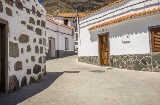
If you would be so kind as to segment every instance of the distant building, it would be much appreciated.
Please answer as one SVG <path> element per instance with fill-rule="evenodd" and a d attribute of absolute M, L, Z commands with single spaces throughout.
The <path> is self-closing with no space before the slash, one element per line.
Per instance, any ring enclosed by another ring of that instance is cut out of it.
<path fill-rule="evenodd" d="M 142 71 L 160 71 L 160 20 L 159 16 L 160 12 L 159 0 L 116 0 L 115 2 L 108 5 L 100 9 L 88 14 L 80 19 L 80 33 L 78 41 L 79 44 L 78 49 L 78 58 L 79 62 L 84 62 L 90 64 L 98 65 L 103 66 L 109 66 L 117 68 Z"/>
<path fill-rule="evenodd" d="M 59 58 L 73 55 L 75 54 L 74 49 L 74 28 L 70 26 L 64 24 L 62 17 L 56 17 L 57 21 L 53 20 L 56 18 L 51 15 L 47 15 L 46 31 L 47 47 L 47 59 L 55 58 Z"/>
<path fill-rule="evenodd" d="M 59 23 L 62 24 L 67 25 L 65 26 L 74 27 L 72 29 L 74 37 L 73 35 L 74 38 L 74 42 L 73 44 L 74 46 L 74 50 L 77 51 L 78 51 L 78 38 L 77 29 L 76 14 L 74 13 L 56 13 L 58 14 L 54 15 L 47 14 L 47 18 Z M 79 17 L 81 17 L 85 15 L 86 14 L 80 13 L 78 13 Z"/>

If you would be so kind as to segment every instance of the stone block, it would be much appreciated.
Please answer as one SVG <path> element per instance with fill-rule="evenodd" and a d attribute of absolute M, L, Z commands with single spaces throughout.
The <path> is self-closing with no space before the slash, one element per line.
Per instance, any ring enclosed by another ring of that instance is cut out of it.
<path fill-rule="evenodd" d="M 14 74 L 13 76 L 9 76 L 9 91 L 15 91 L 19 89 L 19 82 L 16 76 Z"/>
<path fill-rule="evenodd" d="M 33 69 L 33 73 L 38 74 L 40 71 L 41 73 L 41 66 L 36 64 L 35 65 Z"/>
<path fill-rule="evenodd" d="M 41 35 L 42 35 L 42 30 L 40 28 L 36 28 L 35 30 L 36 34 Z"/>
<path fill-rule="evenodd" d="M 33 41 L 34 44 L 36 42 L 36 38 L 34 38 Z"/>
<path fill-rule="evenodd" d="M 27 52 L 30 52 L 31 50 L 31 48 L 29 44 L 27 47 Z"/>
<path fill-rule="evenodd" d="M 21 21 L 21 24 L 26 25 L 26 22 L 25 21 Z"/>
<path fill-rule="evenodd" d="M 24 34 L 21 34 L 19 38 L 19 42 L 21 43 L 25 43 L 29 42 L 29 36 Z"/>
<path fill-rule="evenodd" d="M 35 56 L 31 56 L 31 61 L 35 62 L 33 61 L 35 61 Z"/>
<path fill-rule="evenodd" d="M 15 71 L 23 70 L 22 69 L 22 62 L 21 61 L 17 61 L 14 66 Z"/>
<path fill-rule="evenodd" d="M 6 13 L 8 16 L 12 16 L 12 10 L 10 8 L 6 7 Z"/>
<path fill-rule="evenodd" d="M 27 73 L 28 75 L 31 74 L 31 69 L 27 69 L 26 75 Z"/>
<path fill-rule="evenodd" d="M 35 46 L 35 52 L 38 53 L 39 53 L 39 47 L 37 46 Z"/>
<path fill-rule="evenodd" d="M 13 2 L 10 0 L 5 0 L 5 4 L 6 3 L 10 5 L 13 6 Z"/>
<path fill-rule="evenodd" d="M 19 57 L 19 52 L 18 43 L 9 42 L 9 56 L 14 58 Z"/>
<path fill-rule="evenodd" d="M 42 79 L 43 75 L 41 74 L 39 74 L 38 77 L 39 80 Z"/>
<path fill-rule="evenodd" d="M 39 63 L 42 63 L 42 57 L 39 57 L 39 61 L 38 59 Z"/>
<path fill-rule="evenodd" d="M 42 44 L 42 38 L 39 38 L 39 44 Z"/>
<path fill-rule="evenodd" d="M 40 17 L 41 17 L 41 13 L 37 10 L 37 16 Z"/>
<path fill-rule="evenodd" d="M 27 85 L 27 79 L 25 75 L 22 79 L 21 83 L 21 87 L 23 87 Z"/>
<path fill-rule="evenodd" d="M 33 6 L 35 5 L 32 5 L 32 13 L 35 14 L 36 10 L 37 9 Z"/>
<path fill-rule="evenodd" d="M 40 20 L 37 20 L 37 25 L 40 25 Z"/>
<path fill-rule="evenodd" d="M 41 22 L 41 26 L 45 28 L 45 21 L 42 20 Z"/>
<path fill-rule="evenodd" d="M 19 9 L 23 10 L 23 4 L 20 0 L 16 0 L 16 7 Z"/>
<path fill-rule="evenodd" d="M 29 19 L 29 23 L 31 23 L 35 25 L 35 21 L 33 17 L 30 17 Z"/>
<path fill-rule="evenodd" d="M 0 1 L 0 12 L 3 12 L 3 8 L 2 1 Z"/>
<path fill-rule="evenodd" d="M 29 15 L 30 14 L 30 10 L 27 8 L 26 7 L 26 11 Z"/>
<path fill-rule="evenodd" d="M 27 29 L 33 31 L 33 26 L 27 25 Z"/>
<path fill-rule="evenodd" d="M 42 55 L 43 51 L 43 47 L 40 47 L 40 52 Z"/>
<path fill-rule="evenodd" d="M 29 84 L 34 83 L 35 82 L 35 78 L 34 77 L 30 77 L 30 81 Z"/>

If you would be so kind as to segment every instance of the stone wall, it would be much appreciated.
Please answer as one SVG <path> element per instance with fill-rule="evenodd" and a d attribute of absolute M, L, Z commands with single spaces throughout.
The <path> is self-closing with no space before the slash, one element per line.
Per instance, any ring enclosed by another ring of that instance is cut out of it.
<path fill-rule="evenodd" d="M 149 53 L 147 54 L 137 54 L 121 55 L 111 55 L 110 58 L 110 66 L 114 68 L 126 69 L 130 70 L 145 71 L 156 72 L 160 72 L 160 53 Z M 99 60 L 98 56 L 80 56 L 82 57 L 78 57 L 78 61 L 81 62 L 87 63 L 88 64 L 99 65 Z"/>
<path fill-rule="evenodd" d="M 45 30 L 46 17 L 46 13 L 45 9 L 41 6 L 38 0 L 13 0 L 13 2 L 10 0 L 0 0 L 0 18 L 5 20 L 8 21 L 9 25 L 9 31 L 8 35 L 9 45 L 9 55 L 8 59 L 9 65 L 8 75 L 9 79 L 9 89 L 7 90 L 11 91 L 16 90 L 39 79 L 44 76 L 46 71 L 45 68 L 45 60 L 46 56 L 45 53 L 46 43 L 45 34 L 46 28 Z"/>
<path fill-rule="evenodd" d="M 99 65 L 99 57 L 97 56 L 82 56 L 78 57 L 78 61 L 80 62 L 83 62 L 89 64 L 95 65 Z"/>
<path fill-rule="evenodd" d="M 148 54 L 140 54 L 124 55 L 114 55 L 110 56 L 110 59 L 111 67 L 125 69 L 131 70 L 144 71 L 160 72 L 160 53 L 152 53 Z"/>

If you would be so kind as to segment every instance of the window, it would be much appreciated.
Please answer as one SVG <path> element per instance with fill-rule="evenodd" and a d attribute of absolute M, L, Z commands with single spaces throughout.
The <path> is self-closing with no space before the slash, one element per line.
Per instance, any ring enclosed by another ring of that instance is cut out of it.
<path fill-rule="evenodd" d="M 65 50 L 69 50 L 69 45 L 68 38 L 65 38 Z"/>
<path fill-rule="evenodd" d="M 68 19 L 64 19 L 64 24 L 67 25 L 68 25 Z"/>
<path fill-rule="evenodd" d="M 151 33 L 152 45 L 152 51 L 155 52 L 160 52 L 160 28 L 153 28 L 155 29 L 151 29 Z"/>

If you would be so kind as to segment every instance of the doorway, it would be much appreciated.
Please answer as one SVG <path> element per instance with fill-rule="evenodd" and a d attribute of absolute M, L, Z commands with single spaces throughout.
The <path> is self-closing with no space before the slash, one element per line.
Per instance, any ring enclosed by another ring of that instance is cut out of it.
<path fill-rule="evenodd" d="M 49 38 L 49 56 L 50 58 L 54 58 L 55 56 L 55 39 L 53 38 Z"/>
<path fill-rule="evenodd" d="M 2 19 L 0 19 L 0 94 L 6 92 L 7 94 L 8 90 L 8 37 L 7 32 L 8 34 L 8 27 L 7 29 L 8 23 L 8 22 Z"/>
<path fill-rule="evenodd" d="M 103 34 L 105 35 L 99 35 L 99 52 L 100 66 L 109 66 L 110 64 L 109 56 L 110 56 L 109 40 L 109 35 L 107 34 Z"/>

